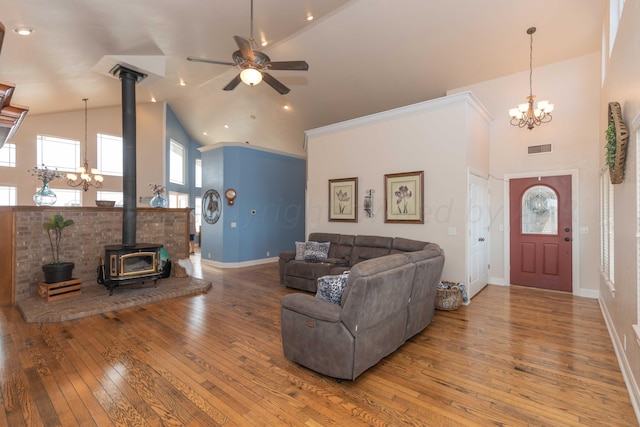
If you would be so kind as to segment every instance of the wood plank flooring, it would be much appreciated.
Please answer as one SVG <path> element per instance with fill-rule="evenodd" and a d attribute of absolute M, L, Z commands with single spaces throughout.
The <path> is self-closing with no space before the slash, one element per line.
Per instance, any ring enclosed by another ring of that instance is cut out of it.
<path fill-rule="evenodd" d="M 437 311 L 434 323 L 394 353 L 353 381 L 339 383 L 293 363 L 283 357 L 280 334 L 280 297 L 293 291 L 279 285 L 277 263 L 247 268 L 220 270 L 204 266 L 198 271 L 214 285 L 207 294 L 189 296 L 62 323 L 26 324 L 15 307 L 0 307 L 0 425 L 13 426 L 279 426 L 480 426 L 491 425 L 514 426 L 633 426 L 637 423 L 598 304 L 595 300 L 530 288 L 487 286 L 469 305 L 452 312 Z"/>

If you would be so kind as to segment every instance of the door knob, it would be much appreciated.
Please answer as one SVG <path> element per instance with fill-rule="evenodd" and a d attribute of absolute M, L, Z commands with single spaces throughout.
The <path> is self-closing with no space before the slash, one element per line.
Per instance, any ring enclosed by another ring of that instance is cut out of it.
<path fill-rule="evenodd" d="M 571 238 L 570 237 L 566 237 L 563 239 L 567 242 L 571 241 Z"/>
<path fill-rule="evenodd" d="M 485 241 L 486 240 L 482 237 L 481 237 L 477 240 L 481 242 Z"/>
<path fill-rule="evenodd" d="M 566 232 L 570 232 L 571 231 L 570 228 L 568 228 L 568 227 L 563 230 Z"/>

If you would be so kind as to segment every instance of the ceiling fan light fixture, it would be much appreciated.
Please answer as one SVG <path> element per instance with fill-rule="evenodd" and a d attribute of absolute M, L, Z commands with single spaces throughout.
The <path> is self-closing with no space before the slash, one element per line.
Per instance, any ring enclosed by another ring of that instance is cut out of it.
<path fill-rule="evenodd" d="M 258 84 L 262 81 L 263 77 L 261 72 L 254 68 L 246 68 L 240 72 L 240 77 L 242 82 L 250 86 L 254 86 Z"/>

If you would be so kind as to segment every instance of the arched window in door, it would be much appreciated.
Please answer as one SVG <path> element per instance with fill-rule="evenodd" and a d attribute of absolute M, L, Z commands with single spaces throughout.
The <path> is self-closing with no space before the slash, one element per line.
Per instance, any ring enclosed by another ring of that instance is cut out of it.
<path fill-rule="evenodd" d="M 526 190 L 523 195 L 521 200 L 522 222 L 521 229 L 523 234 L 558 234 L 558 197 L 556 192 L 550 187 L 543 185 L 536 185 Z"/>

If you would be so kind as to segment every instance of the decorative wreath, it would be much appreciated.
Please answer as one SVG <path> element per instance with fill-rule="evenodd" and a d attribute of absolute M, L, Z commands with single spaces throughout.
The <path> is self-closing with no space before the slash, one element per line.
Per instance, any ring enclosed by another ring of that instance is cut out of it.
<path fill-rule="evenodd" d="M 608 105 L 608 126 L 605 134 L 607 141 L 605 148 L 606 149 L 605 158 L 609 169 L 611 184 L 617 184 L 622 183 L 624 178 L 626 153 L 629 136 L 628 130 L 623 120 L 620 104 L 617 102 L 610 102 Z"/>

